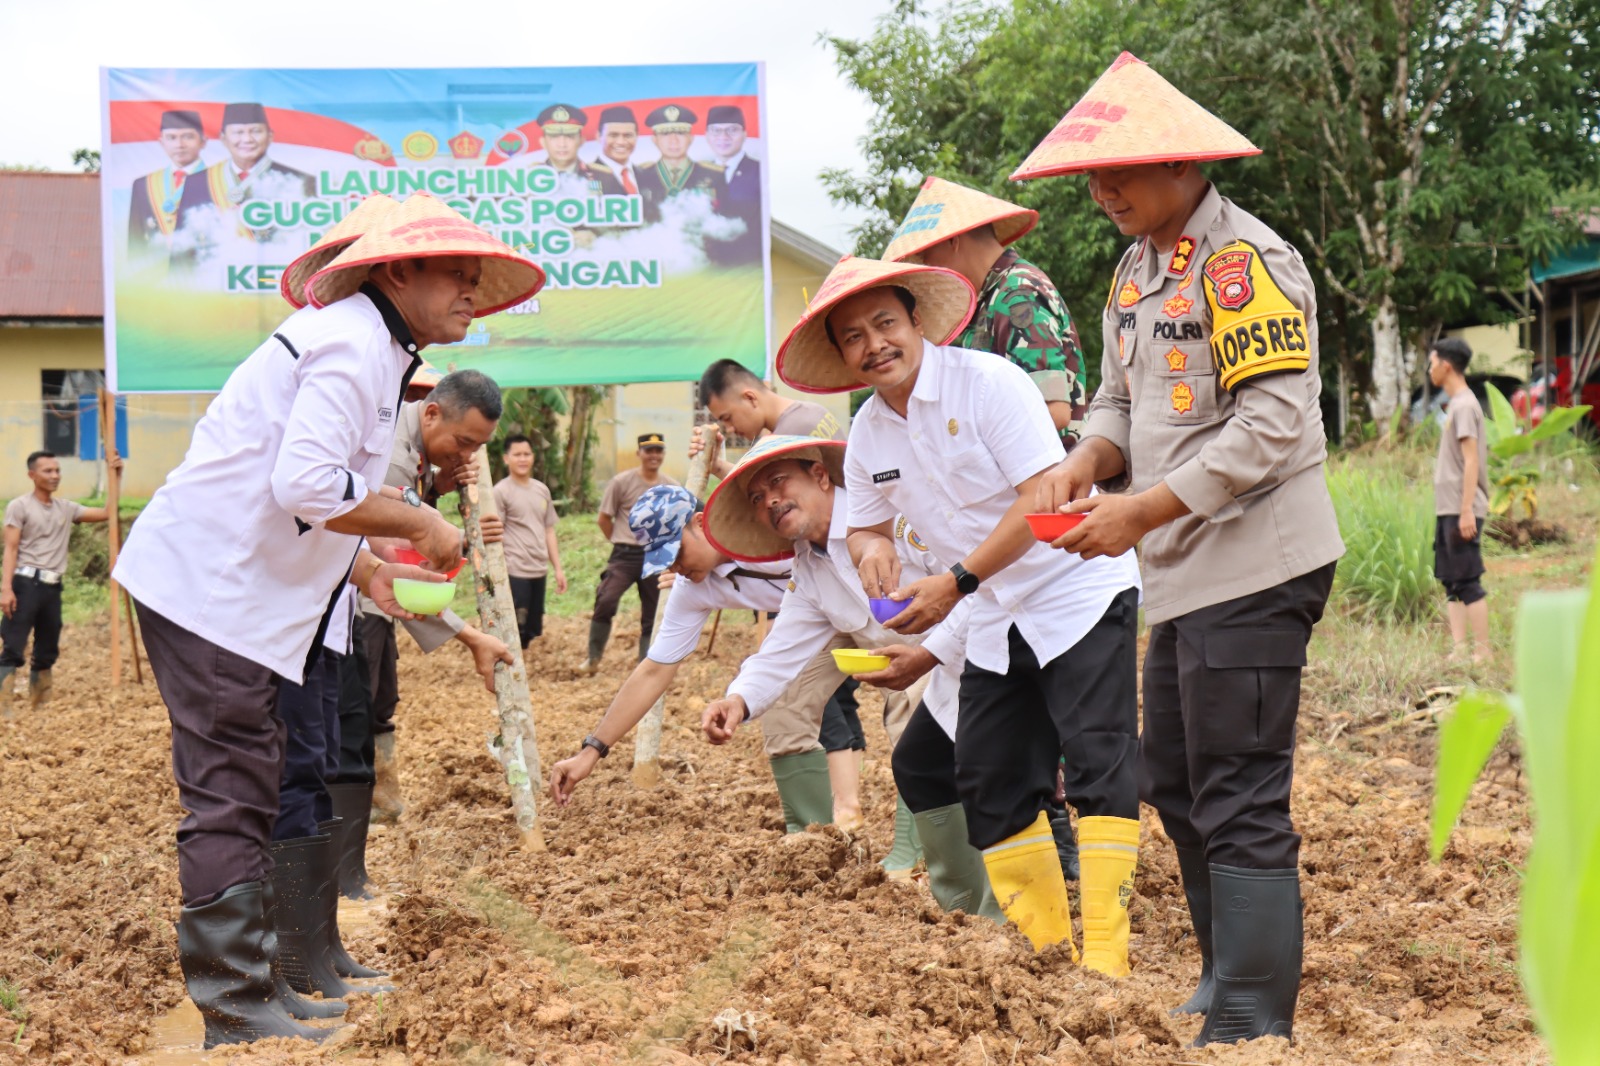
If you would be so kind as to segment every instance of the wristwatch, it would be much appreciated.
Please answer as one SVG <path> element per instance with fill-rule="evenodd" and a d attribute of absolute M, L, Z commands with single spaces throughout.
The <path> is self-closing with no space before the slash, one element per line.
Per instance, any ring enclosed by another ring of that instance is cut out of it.
<path fill-rule="evenodd" d="M 423 507 L 423 500 L 414 488 L 407 486 L 402 489 L 402 498 L 404 502 L 413 507 L 418 508 Z"/>
<path fill-rule="evenodd" d="M 959 563 L 951 566 L 949 571 L 955 579 L 958 591 L 964 596 L 977 592 L 980 585 L 980 579 Z"/>
<path fill-rule="evenodd" d="M 606 744 L 593 734 L 589 734 L 582 740 L 581 748 L 593 748 L 601 759 L 605 758 L 609 754 L 610 746 Z"/>

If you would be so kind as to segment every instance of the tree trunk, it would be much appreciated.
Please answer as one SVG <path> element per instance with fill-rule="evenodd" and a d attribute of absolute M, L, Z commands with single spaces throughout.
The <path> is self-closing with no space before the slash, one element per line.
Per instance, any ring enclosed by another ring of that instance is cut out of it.
<path fill-rule="evenodd" d="M 492 492 L 485 490 L 491 484 L 487 448 L 480 448 L 477 455 L 478 482 L 460 489 L 460 510 L 466 530 L 482 629 L 503 641 L 513 651 L 514 666 L 495 665 L 495 682 L 500 728 L 489 744 L 506 775 L 514 815 L 525 851 L 545 851 L 545 843 L 537 824 L 537 812 L 532 782 L 540 767 L 526 669 L 522 656 L 502 544 L 484 544 L 479 517 L 497 513 Z"/>
<path fill-rule="evenodd" d="M 660 781 L 659 754 L 664 712 L 664 693 L 640 723 L 636 733 L 632 779 L 638 788 L 654 788 Z M 691 460 L 684 487 L 697 497 L 702 495 L 708 482 L 710 449 L 703 450 Z M 668 588 L 659 598 L 654 623 L 654 633 L 661 632 L 672 589 Z"/>
<path fill-rule="evenodd" d="M 566 495 L 572 502 L 572 510 L 582 510 L 587 503 L 587 488 L 583 483 L 583 470 L 592 415 L 593 393 L 590 386 L 576 386 L 571 390 L 570 411 L 563 474 L 563 483 Z"/>
<path fill-rule="evenodd" d="M 1380 438 L 1388 439 L 1392 417 L 1406 398 L 1407 377 L 1397 308 L 1392 294 L 1385 294 L 1380 298 L 1371 326 L 1373 343 L 1371 412 Z"/>

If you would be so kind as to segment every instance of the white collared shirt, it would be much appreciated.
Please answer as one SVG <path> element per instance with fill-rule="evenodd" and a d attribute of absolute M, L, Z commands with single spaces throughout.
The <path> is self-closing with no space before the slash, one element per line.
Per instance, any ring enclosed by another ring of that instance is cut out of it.
<path fill-rule="evenodd" d="M 743 609 L 773 612 L 779 610 L 789 580 L 790 562 L 784 561 L 744 564 L 729 562 L 717 566 L 699 584 L 680 576 L 669 589 L 664 616 L 652 639 L 647 657 L 658 664 L 675 665 L 694 653 L 705 624 L 715 610 Z M 770 579 L 742 575 L 735 577 L 731 572 L 739 567 L 771 575 Z"/>
<path fill-rule="evenodd" d="M 872 527 L 903 513 L 938 556 L 958 563 L 990 536 L 1016 499 L 1015 487 L 1063 459 L 1063 449 L 1042 397 L 1024 370 L 989 353 L 924 343 L 923 361 L 903 419 L 875 393 L 853 419 L 845 460 L 851 528 Z M 1093 627 L 1118 593 L 1141 585 L 1134 554 L 1089 560 L 1034 542 L 1019 560 L 983 582 L 977 594 L 963 598 L 973 603 L 967 659 L 978 667 L 1002 675 L 1009 670 L 1008 631 L 1015 624 L 1043 666 L 1068 650 Z"/>
<path fill-rule="evenodd" d="M 362 538 L 328 531 L 323 524 L 344 514 L 382 485 L 393 442 L 402 385 L 417 356 L 395 340 L 373 300 L 359 293 L 321 309 L 308 307 L 295 313 L 231 375 L 198 424 L 183 463 L 170 473 L 132 530 L 113 575 L 137 600 L 190 632 L 300 683 L 320 622 L 341 593 Z"/>
<path fill-rule="evenodd" d="M 849 509 L 846 490 L 836 488 L 826 553 L 807 541 L 796 542 L 792 581 L 774 626 L 756 654 L 746 660 L 726 693 L 743 697 L 752 718 L 761 716 L 836 632 L 847 635 L 861 648 L 871 649 L 893 644 L 922 645 L 940 661 L 923 699 L 936 719 L 953 737 L 960 672 L 964 664 L 967 627 L 972 597 L 962 601 L 944 621 L 922 636 L 906 636 L 886 629 L 873 617 L 857 571 L 848 552 Z M 906 582 L 948 570 L 907 524 L 897 522 L 895 542 Z"/>

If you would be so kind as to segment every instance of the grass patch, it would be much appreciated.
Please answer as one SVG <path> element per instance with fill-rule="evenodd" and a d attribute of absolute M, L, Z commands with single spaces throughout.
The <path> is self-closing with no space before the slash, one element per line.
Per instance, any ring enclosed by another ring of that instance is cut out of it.
<path fill-rule="evenodd" d="M 22 1002 L 21 996 L 22 992 L 21 988 L 13 982 L 7 979 L 0 979 L 0 1011 L 4 1012 L 7 1017 L 16 1022 L 25 1022 L 28 1017 L 28 1013 Z"/>
<path fill-rule="evenodd" d="M 1331 463 L 1327 481 L 1337 514 L 1346 552 L 1337 569 L 1334 594 L 1335 601 L 1373 621 L 1393 623 L 1425 622 L 1437 615 L 1442 590 L 1432 575 L 1434 514 L 1431 479 L 1420 484 L 1404 462 L 1359 462 L 1353 457 Z"/>
<path fill-rule="evenodd" d="M 595 513 L 563 515 L 557 525 L 558 548 L 569 587 L 567 593 L 558 593 L 552 575 L 547 578 L 546 616 L 571 617 L 592 610 L 596 588 L 612 547 L 599 530 Z M 470 568 L 466 568 L 456 578 L 457 591 L 450 609 L 469 619 L 477 614 L 477 603 Z M 441 498 L 440 508 L 453 521 L 459 524 L 454 495 Z M 625 594 L 623 603 L 637 605 L 637 592 Z"/>

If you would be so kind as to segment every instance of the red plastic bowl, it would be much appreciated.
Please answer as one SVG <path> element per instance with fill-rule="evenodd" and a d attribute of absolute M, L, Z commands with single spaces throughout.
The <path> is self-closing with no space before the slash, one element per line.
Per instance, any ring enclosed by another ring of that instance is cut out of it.
<path fill-rule="evenodd" d="M 428 559 L 415 549 L 396 547 L 393 551 L 397 562 L 428 568 Z M 466 563 L 464 557 L 454 568 L 446 572 L 446 577 L 453 580 Z"/>
<path fill-rule="evenodd" d="M 1053 541 L 1078 525 L 1088 516 L 1084 513 L 1069 514 L 1053 513 L 1027 514 L 1025 517 L 1036 539 L 1047 543 Z"/>

